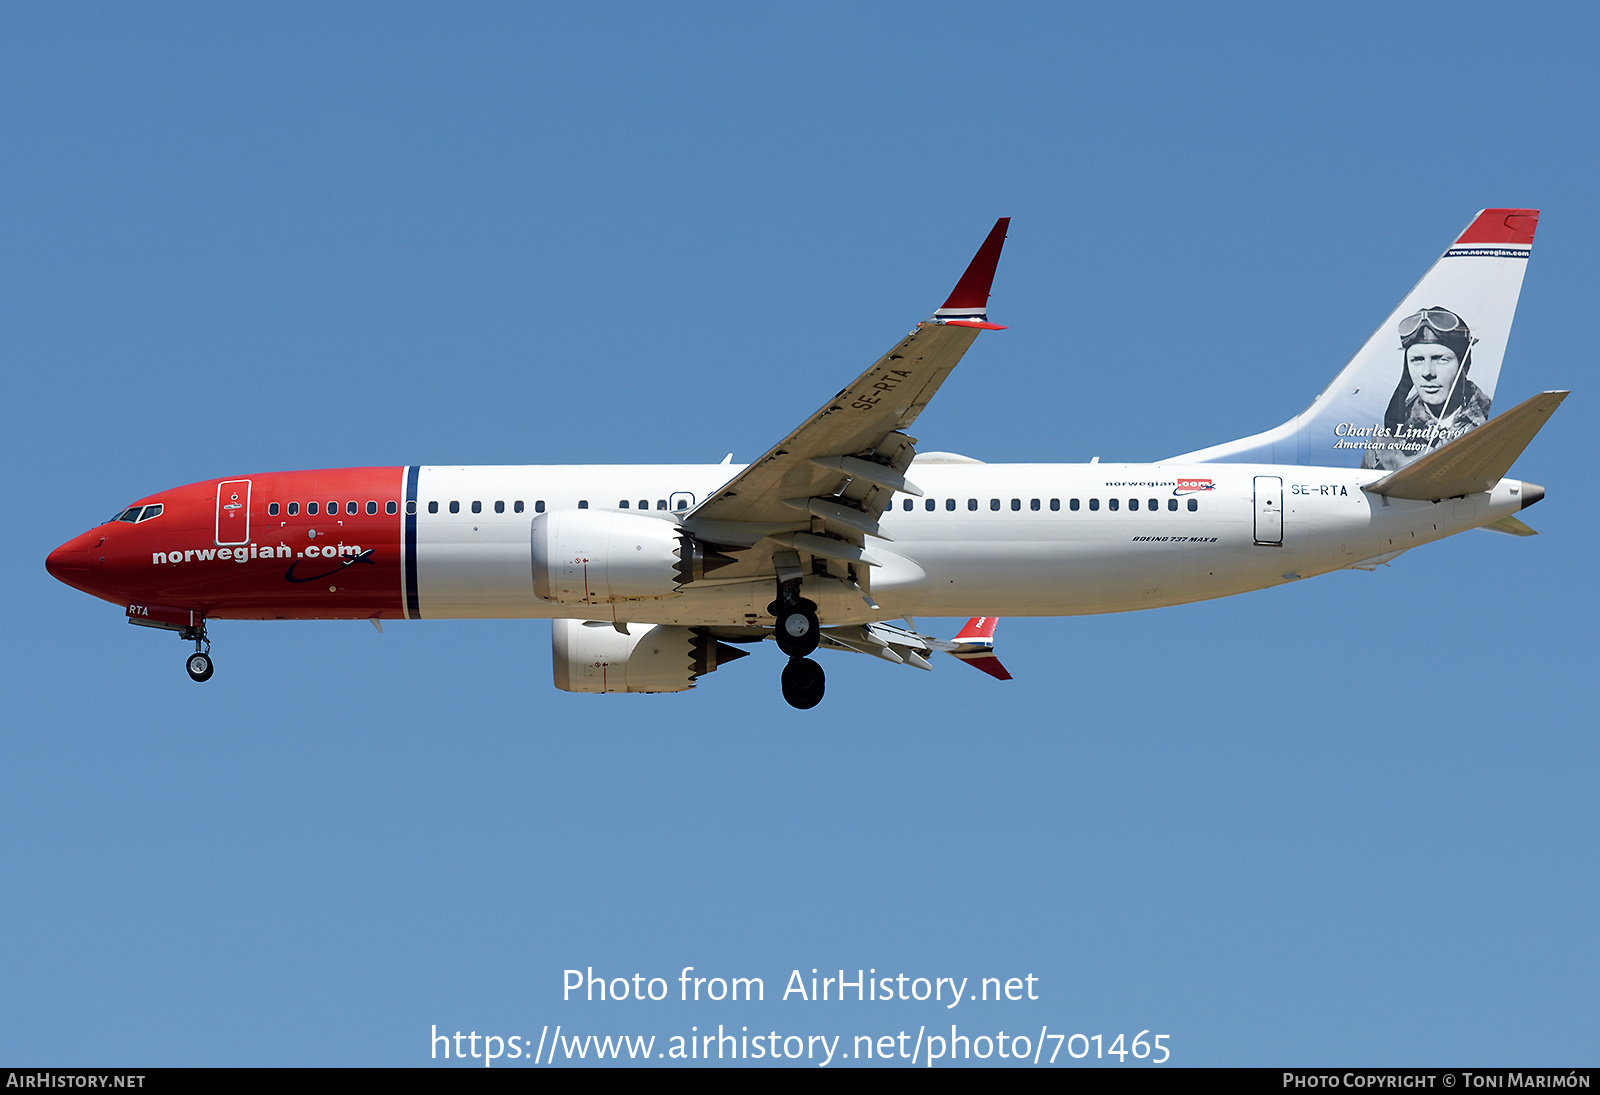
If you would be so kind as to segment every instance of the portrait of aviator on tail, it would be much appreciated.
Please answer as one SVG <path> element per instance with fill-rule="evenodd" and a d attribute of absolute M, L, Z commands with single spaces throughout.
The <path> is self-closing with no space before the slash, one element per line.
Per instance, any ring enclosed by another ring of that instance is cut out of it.
<path fill-rule="evenodd" d="M 1426 308 L 1401 320 L 1398 327 L 1402 360 L 1399 380 L 1385 412 L 1384 430 L 1365 453 L 1361 467 L 1394 471 L 1488 421 L 1491 399 L 1469 379 L 1474 338 L 1466 322 L 1456 312 L 1438 306 Z"/>

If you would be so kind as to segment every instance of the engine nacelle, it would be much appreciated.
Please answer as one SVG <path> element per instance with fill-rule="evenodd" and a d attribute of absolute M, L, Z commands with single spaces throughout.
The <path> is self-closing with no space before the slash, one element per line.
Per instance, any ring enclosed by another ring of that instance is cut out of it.
<path fill-rule="evenodd" d="M 563 605 L 600 604 L 670 597 L 689 579 L 682 566 L 686 542 L 693 542 L 674 522 L 643 515 L 596 510 L 564 510 L 545 513 L 533 518 L 531 536 L 534 593 L 543 600 Z"/>
<path fill-rule="evenodd" d="M 675 692 L 693 688 L 696 678 L 748 653 L 713 639 L 699 629 L 672 625 L 631 624 L 631 634 L 621 634 L 610 623 L 593 624 L 567 619 L 552 620 L 552 649 L 554 686 L 568 692 Z"/>

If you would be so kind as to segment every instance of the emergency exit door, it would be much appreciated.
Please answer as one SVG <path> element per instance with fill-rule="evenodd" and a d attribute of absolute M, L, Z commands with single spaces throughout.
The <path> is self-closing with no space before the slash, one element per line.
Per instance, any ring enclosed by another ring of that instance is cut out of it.
<path fill-rule="evenodd" d="M 1254 517 L 1255 543 L 1262 545 L 1282 546 L 1283 538 L 1283 489 L 1281 476 L 1259 476 L 1254 478 Z"/>

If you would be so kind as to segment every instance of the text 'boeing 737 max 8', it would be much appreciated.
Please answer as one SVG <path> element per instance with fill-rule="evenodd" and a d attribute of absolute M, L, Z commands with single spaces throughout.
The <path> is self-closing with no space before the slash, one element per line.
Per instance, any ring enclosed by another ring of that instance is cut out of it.
<path fill-rule="evenodd" d="M 145 497 L 49 554 L 47 570 L 63 582 L 123 607 L 130 623 L 173 631 L 194 644 L 187 671 L 199 682 L 212 676 L 207 624 L 212 620 L 551 617 L 555 686 L 577 692 L 679 692 L 768 637 L 786 654 L 783 697 L 801 709 L 821 701 L 825 675 L 810 655 L 820 646 L 927 669 L 940 650 L 1007 680 L 993 649 L 995 616 L 1105 613 L 1172 605 L 1254 590 L 1345 568 L 1371 569 L 1419 545 L 1476 527 L 1530 536 L 1516 514 L 1545 494 L 1506 472 L 1567 393 L 1547 391 L 1491 417 L 1500 369 L 1538 217 L 1536 210 L 1481 211 L 1318 398 L 1300 416 L 1264 433 L 1148 464 L 995 464 L 918 448 L 908 429 L 989 321 L 986 307 L 1009 221 L 999 219 L 943 306 L 758 460 L 739 465 L 376 467 L 259 474 L 199 482 Z M 952 641 L 918 633 L 915 616 L 973 616 Z"/>

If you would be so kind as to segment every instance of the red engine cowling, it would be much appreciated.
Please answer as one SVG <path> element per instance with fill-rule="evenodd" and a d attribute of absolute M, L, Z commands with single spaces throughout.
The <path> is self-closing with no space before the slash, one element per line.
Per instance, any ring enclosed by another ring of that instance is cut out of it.
<path fill-rule="evenodd" d="M 748 653 L 718 641 L 698 629 L 680 626 L 632 624 L 629 634 L 622 634 L 610 623 L 587 623 L 579 620 L 557 619 L 552 621 L 552 656 L 555 687 L 568 692 L 671 692 L 691 689 L 698 677 Z"/>

